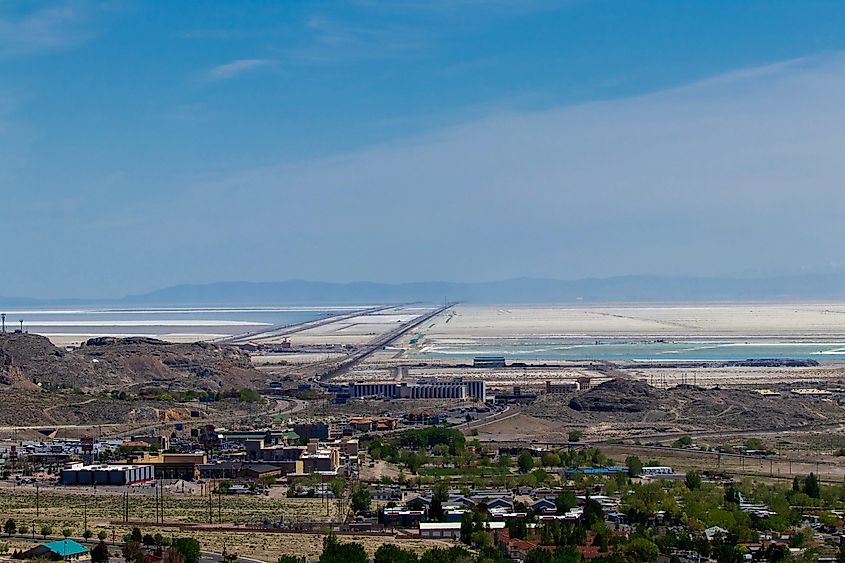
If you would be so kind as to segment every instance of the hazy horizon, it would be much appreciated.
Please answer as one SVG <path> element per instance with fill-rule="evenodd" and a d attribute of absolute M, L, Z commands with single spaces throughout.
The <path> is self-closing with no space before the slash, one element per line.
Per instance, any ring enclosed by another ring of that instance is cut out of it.
<path fill-rule="evenodd" d="M 841 131 L 845 128 L 845 3 L 690 3 L 475 0 L 404 2 L 373 0 L 311 4 L 220 3 L 214 10 L 184 2 L 152 4 L 129 0 L 108 6 L 70 0 L 57 2 L 13 2 L 0 5 L 0 182 L 4 199 L 4 271 L 0 297 L 115 298 L 188 283 L 213 283 L 222 279 L 410 282 L 414 280 L 505 280 L 522 277 L 569 280 L 630 275 L 759 277 L 844 271 Z"/>

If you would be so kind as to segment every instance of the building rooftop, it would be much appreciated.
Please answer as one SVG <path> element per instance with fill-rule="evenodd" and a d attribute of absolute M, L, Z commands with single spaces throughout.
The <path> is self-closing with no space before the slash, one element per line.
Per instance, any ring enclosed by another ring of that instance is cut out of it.
<path fill-rule="evenodd" d="M 62 557 L 69 557 L 89 552 L 87 548 L 81 544 L 71 539 L 67 539 L 63 540 L 59 540 L 43 544 L 41 545 Z"/>

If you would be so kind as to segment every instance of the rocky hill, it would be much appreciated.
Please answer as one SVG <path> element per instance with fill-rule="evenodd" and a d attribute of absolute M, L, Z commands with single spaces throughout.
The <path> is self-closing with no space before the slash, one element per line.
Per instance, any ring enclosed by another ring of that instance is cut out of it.
<path fill-rule="evenodd" d="M 703 388 L 687 385 L 681 385 L 666 389 L 657 389 L 644 382 L 630 379 L 615 379 L 571 396 L 550 394 L 542 396 L 527 409 L 525 413 L 537 417 L 557 421 L 563 424 L 600 428 L 607 432 L 622 435 L 640 430 L 683 431 L 714 430 L 799 429 L 845 422 L 845 409 L 837 400 L 799 397 L 786 391 L 774 397 L 763 396 L 752 389 L 735 389 Z"/>
<path fill-rule="evenodd" d="M 643 412 L 660 408 L 662 401 L 657 389 L 643 382 L 631 380 L 615 379 L 599 385 L 583 394 L 576 396 L 569 401 L 569 408 L 579 411 L 616 412 Z"/>
<path fill-rule="evenodd" d="M 89 340 L 80 349 L 68 350 L 54 346 L 47 338 L 33 334 L 7 333 L 0 335 L 0 385 L 23 390 L 72 388 L 87 391 L 138 390 L 147 387 L 155 387 L 171 390 L 193 390 L 216 391 L 223 389 L 261 386 L 265 378 L 251 363 L 249 356 L 238 349 L 209 343 L 175 344 L 147 338 L 98 338 Z"/>

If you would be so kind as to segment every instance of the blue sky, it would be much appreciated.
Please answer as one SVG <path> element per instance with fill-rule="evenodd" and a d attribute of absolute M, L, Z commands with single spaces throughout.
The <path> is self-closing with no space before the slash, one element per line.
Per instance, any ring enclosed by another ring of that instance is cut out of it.
<path fill-rule="evenodd" d="M 683 274 L 782 273 L 839 269 L 842 262 L 843 148 L 845 76 L 845 4 L 838 2 L 507 0 L 362 0 L 343 2 L 45 2 L 0 0 L 0 189 L 5 227 L 4 262 L 18 273 L 3 275 L 0 296 L 116 296 L 184 282 L 305 278 L 338 281 L 488 280 L 522 276 L 569 278 L 647 273 Z"/>

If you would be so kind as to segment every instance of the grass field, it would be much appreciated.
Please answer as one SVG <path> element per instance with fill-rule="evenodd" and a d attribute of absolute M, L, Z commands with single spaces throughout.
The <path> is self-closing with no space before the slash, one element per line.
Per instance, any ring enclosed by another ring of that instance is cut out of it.
<path fill-rule="evenodd" d="M 336 517 L 336 505 L 330 501 L 327 514 L 326 504 L 319 499 L 303 499 L 271 498 L 250 495 L 214 497 L 210 504 L 208 498 L 200 496 L 171 494 L 164 497 L 164 522 L 172 523 L 196 524 L 209 522 L 209 503 L 211 506 L 211 517 L 214 523 L 222 522 L 239 525 L 260 522 L 266 518 L 272 521 L 284 520 L 286 522 L 323 521 Z M 4 520 L 9 517 L 24 521 L 36 519 L 40 521 L 61 522 L 61 526 L 79 527 L 86 512 L 89 523 L 97 522 L 104 523 L 123 520 L 124 516 L 123 498 L 122 494 L 79 492 L 70 490 L 56 491 L 41 489 L 36 509 L 36 493 L 33 489 L 4 488 L 0 490 L 0 515 Z M 155 522 L 155 497 L 147 494 L 129 494 L 129 520 Z"/>
<path fill-rule="evenodd" d="M 63 529 L 70 529 L 73 537 L 80 537 L 83 531 L 83 514 L 87 513 L 88 526 L 95 534 L 104 529 L 110 541 L 113 531 L 118 540 L 131 531 L 132 524 L 123 524 L 123 498 L 122 494 L 40 490 L 37 517 L 35 491 L 27 488 L 0 488 L 0 521 L 11 518 L 27 531 L 35 524 L 36 537 L 34 542 L 15 541 L 14 548 L 27 548 L 39 541 L 41 525 L 48 524 L 53 528 L 52 534 L 59 535 Z M 165 500 L 165 525 L 140 525 L 144 534 L 160 533 L 166 537 L 195 537 L 206 551 L 222 552 L 224 548 L 229 552 L 264 561 L 276 561 L 281 554 L 318 557 L 322 549 L 322 535 L 313 534 L 243 531 L 182 530 L 174 524 L 203 524 L 208 522 L 209 506 L 207 498 L 187 495 L 166 495 Z M 212 507 L 213 522 L 218 524 L 218 513 L 224 523 L 242 525 L 259 522 L 265 518 L 275 521 L 282 517 L 287 521 L 326 521 L 326 508 L 320 499 L 278 499 L 255 496 L 224 496 L 219 506 L 215 497 Z M 441 541 L 429 540 L 397 540 L 392 537 L 354 537 L 342 536 L 340 540 L 360 542 L 371 555 L 382 543 L 398 543 L 403 547 L 420 551 L 447 544 Z M 129 520 L 155 522 L 155 497 L 134 493 L 130 498 Z M 335 516 L 335 503 L 329 503 L 330 515 Z"/>

